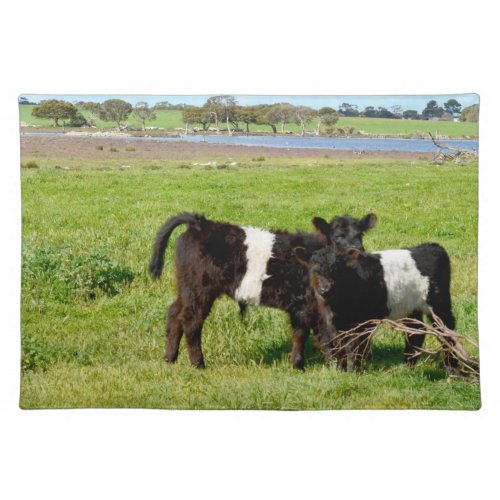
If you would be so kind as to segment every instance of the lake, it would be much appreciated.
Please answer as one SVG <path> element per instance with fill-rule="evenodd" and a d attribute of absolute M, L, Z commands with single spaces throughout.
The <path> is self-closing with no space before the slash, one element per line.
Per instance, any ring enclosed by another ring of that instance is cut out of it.
<path fill-rule="evenodd" d="M 222 134 L 214 135 L 192 135 L 176 137 L 152 137 L 110 136 L 92 137 L 107 139 L 111 138 L 132 141 L 186 142 L 204 142 L 210 144 L 236 145 L 281 148 L 326 149 L 324 150 L 381 151 L 437 152 L 437 148 L 430 139 L 375 138 L 356 138 L 297 136 L 290 135 L 284 136 L 258 135 L 236 135 L 230 136 Z M 437 141 L 453 147 L 458 147 L 474 151 L 478 150 L 478 140 L 462 140 L 450 139 Z M 23 132 L 20 136 L 65 136 L 63 132 Z"/>

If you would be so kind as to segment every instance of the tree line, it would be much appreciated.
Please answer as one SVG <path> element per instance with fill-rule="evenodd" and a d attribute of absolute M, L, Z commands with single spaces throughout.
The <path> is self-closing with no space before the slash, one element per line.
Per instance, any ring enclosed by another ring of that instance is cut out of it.
<path fill-rule="evenodd" d="M 300 128 L 301 135 L 305 134 L 306 127 L 315 119 L 315 133 L 319 135 L 321 126 L 332 127 L 340 117 L 337 111 L 329 107 L 323 107 L 318 110 L 305 106 L 295 106 L 289 103 L 265 104 L 246 106 L 240 106 L 233 96 L 225 95 L 210 97 L 203 106 L 187 106 L 183 109 L 182 116 L 186 131 L 190 125 L 200 124 L 204 131 L 212 127 L 218 132 L 221 124 L 225 124 L 227 130 L 230 135 L 234 131 L 241 131 L 240 125 L 242 122 L 248 134 L 250 124 L 269 126 L 275 134 L 279 126 L 281 134 L 285 132 L 285 124 L 290 123 L 296 123 Z"/>
<path fill-rule="evenodd" d="M 314 133 L 319 136 L 321 129 L 330 134 L 341 116 L 350 117 L 357 117 L 423 120 L 433 119 L 450 120 L 459 115 L 462 121 L 477 121 L 479 105 L 470 106 L 462 111 L 462 105 L 454 99 L 450 99 L 441 106 L 434 100 L 430 100 L 420 114 L 415 110 L 405 110 L 398 104 L 389 109 L 382 107 L 367 106 L 361 112 L 356 105 L 343 102 L 337 111 L 330 107 L 323 107 L 318 110 L 307 106 L 293 105 L 289 103 L 264 104 L 241 106 L 233 95 L 219 95 L 211 97 L 201 106 L 182 104 L 173 105 L 167 101 L 161 101 L 150 107 L 146 101 L 139 102 L 134 106 L 121 99 L 108 99 L 102 103 L 81 101 L 74 104 L 63 100 L 52 99 L 44 100 L 33 107 L 32 117 L 53 119 L 56 127 L 62 122 L 66 126 L 74 127 L 87 126 L 95 126 L 97 120 L 115 123 L 118 129 L 125 129 L 127 120 L 131 114 L 136 117 L 145 131 L 147 122 L 155 121 L 157 110 L 181 110 L 185 131 L 198 125 L 203 131 L 212 130 L 219 131 L 222 124 L 228 134 L 243 130 L 240 125 L 249 133 L 251 124 L 269 126 L 273 133 L 285 133 L 285 124 L 294 123 L 299 126 L 301 135 L 305 134 L 306 128 L 313 124 Z M 20 98 L 19 104 L 31 104 L 24 98 Z"/>
<path fill-rule="evenodd" d="M 405 119 L 426 120 L 435 118 L 447 120 L 450 120 L 461 113 L 462 106 L 457 100 L 452 98 L 444 102 L 443 106 L 439 106 L 436 100 L 429 100 L 421 113 L 414 109 L 403 110 L 403 107 L 399 105 L 392 106 L 390 110 L 384 107 L 367 106 L 363 111 L 359 111 L 358 106 L 347 103 L 343 103 L 339 108 L 339 112 L 344 116 L 357 117 L 355 116 L 399 119 Z"/>

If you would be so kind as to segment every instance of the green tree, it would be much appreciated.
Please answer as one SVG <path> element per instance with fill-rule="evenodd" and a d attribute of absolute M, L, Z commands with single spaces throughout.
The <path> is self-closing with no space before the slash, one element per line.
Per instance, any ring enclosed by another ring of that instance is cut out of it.
<path fill-rule="evenodd" d="M 86 126 L 90 124 L 86 117 L 79 111 L 77 111 L 70 119 L 66 124 L 70 127 L 79 127 Z"/>
<path fill-rule="evenodd" d="M 403 118 L 408 119 L 418 119 L 418 111 L 416 110 L 405 110 L 403 113 Z"/>
<path fill-rule="evenodd" d="M 200 108 L 195 106 L 191 106 L 186 108 L 182 111 L 182 119 L 185 126 L 185 132 L 187 136 L 189 125 L 192 124 L 199 123 Z"/>
<path fill-rule="evenodd" d="M 253 123 L 257 123 L 258 111 L 254 106 L 239 106 L 236 110 L 236 119 L 246 124 L 246 132 L 249 133 L 249 125 Z"/>
<path fill-rule="evenodd" d="M 441 117 L 444 111 L 444 109 L 438 106 L 437 102 L 434 100 L 430 100 L 422 112 L 422 116 L 427 119 L 432 118 L 437 118 Z"/>
<path fill-rule="evenodd" d="M 34 105 L 37 103 L 31 102 L 25 97 L 21 96 L 20 96 L 18 101 L 19 105 Z"/>
<path fill-rule="evenodd" d="M 100 104 L 96 102 L 88 101 L 89 102 L 84 102 L 80 104 L 81 109 L 92 112 L 96 114 L 98 114 L 100 110 Z"/>
<path fill-rule="evenodd" d="M 318 112 L 316 130 L 316 135 L 320 135 L 321 125 L 325 125 L 329 128 L 333 126 L 339 119 L 339 115 L 333 108 L 329 107 L 322 107 Z"/>
<path fill-rule="evenodd" d="M 393 114 L 393 118 L 401 118 L 403 113 L 403 107 L 400 105 L 393 105 L 391 108 Z"/>
<path fill-rule="evenodd" d="M 336 110 L 333 108 L 327 106 L 319 109 L 318 114 L 321 115 L 325 115 L 332 114 L 336 113 Z"/>
<path fill-rule="evenodd" d="M 377 116 L 377 112 L 374 106 L 366 106 L 362 114 L 366 117 L 371 117 L 369 118 L 375 117 Z"/>
<path fill-rule="evenodd" d="M 217 117 L 217 129 L 219 121 L 224 121 L 226 122 L 228 134 L 232 135 L 230 123 L 237 127 L 236 115 L 236 111 L 238 103 L 234 97 L 229 95 L 220 95 L 218 96 L 213 96 L 207 100 L 204 106 L 208 112 L 216 113 Z"/>
<path fill-rule="evenodd" d="M 276 124 L 277 124 L 279 120 L 274 112 L 273 107 L 275 106 L 267 105 L 260 105 L 256 107 L 257 113 L 256 124 L 271 126 L 273 133 L 277 132 Z"/>
<path fill-rule="evenodd" d="M 172 108 L 172 104 L 168 101 L 159 101 L 161 102 L 157 102 L 153 107 L 154 110 L 164 110 Z"/>
<path fill-rule="evenodd" d="M 462 106 L 456 99 L 450 99 L 444 103 L 444 110 L 449 113 L 453 115 L 453 114 L 460 113 Z"/>
<path fill-rule="evenodd" d="M 34 107 L 31 114 L 36 118 L 49 119 L 53 119 L 56 127 L 59 127 L 59 120 L 71 120 L 77 113 L 77 108 L 72 104 L 62 100 L 50 99 L 41 101 L 40 104 Z"/>
<path fill-rule="evenodd" d="M 336 112 L 332 113 L 326 114 L 320 115 L 323 123 L 327 126 L 331 127 L 337 123 L 339 119 L 339 114 Z"/>
<path fill-rule="evenodd" d="M 136 105 L 133 110 L 133 114 L 138 118 L 142 125 L 143 132 L 146 128 L 146 120 L 155 120 L 156 116 L 155 111 L 149 107 L 148 103 L 144 101 L 139 101 Z"/>
<path fill-rule="evenodd" d="M 103 102 L 100 107 L 99 117 L 101 120 L 115 122 L 118 129 L 122 129 L 122 124 L 126 121 L 133 109 L 131 104 L 127 102 L 120 99 L 110 99 Z"/>
<path fill-rule="evenodd" d="M 269 111 L 270 115 L 270 120 L 274 123 L 279 123 L 281 127 L 281 133 L 284 133 L 285 124 L 294 121 L 294 112 L 295 108 L 292 104 L 286 103 L 278 103 L 280 104 L 273 105 Z"/>
<path fill-rule="evenodd" d="M 460 118 L 461 121 L 470 122 L 478 122 L 479 120 L 479 104 L 474 104 L 463 109 Z"/>
<path fill-rule="evenodd" d="M 339 108 L 339 113 L 344 116 L 349 116 L 353 117 L 355 116 L 359 116 L 358 106 L 357 105 L 353 105 L 343 102 Z"/>
<path fill-rule="evenodd" d="M 300 126 L 301 130 L 301 136 L 305 135 L 305 129 L 307 125 L 317 113 L 314 109 L 306 106 L 296 106 L 294 112 L 295 118 L 295 122 Z"/>
<path fill-rule="evenodd" d="M 387 109 L 383 107 L 378 107 L 377 113 L 377 117 L 382 118 L 393 118 L 395 117 L 394 114 Z"/>
<path fill-rule="evenodd" d="M 189 125 L 197 123 L 201 124 L 204 131 L 208 129 L 209 125 L 214 122 L 214 118 L 213 113 L 209 112 L 203 107 L 192 106 L 188 106 L 183 109 L 182 114 L 182 118 L 185 125 L 186 135 Z"/>

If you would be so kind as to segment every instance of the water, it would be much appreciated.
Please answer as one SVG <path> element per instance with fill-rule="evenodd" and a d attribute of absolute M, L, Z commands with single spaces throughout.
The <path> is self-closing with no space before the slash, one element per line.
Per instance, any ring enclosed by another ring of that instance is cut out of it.
<path fill-rule="evenodd" d="M 130 137 L 126 136 L 104 137 L 92 137 L 100 139 L 119 139 L 131 141 L 185 142 L 232 145 L 254 146 L 293 149 L 297 148 L 310 149 L 361 151 L 393 151 L 416 152 L 438 152 L 437 148 L 430 139 L 373 138 L 355 138 L 296 136 L 291 135 L 283 136 L 254 135 L 250 136 L 242 135 L 229 136 L 221 134 L 219 135 L 192 135 L 176 137 Z M 450 140 L 437 141 L 453 147 L 458 147 L 469 150 L 478 150 L 478 140 Z M 63 132 L 48 132 L 44 133 L 24 132 L 21 136 L 65 136 Z"/>

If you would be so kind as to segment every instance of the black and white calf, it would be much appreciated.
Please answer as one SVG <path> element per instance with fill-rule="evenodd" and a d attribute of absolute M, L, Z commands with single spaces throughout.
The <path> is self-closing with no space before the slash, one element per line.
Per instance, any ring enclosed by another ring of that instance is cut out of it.
<path fill-rule="evenodd" d="M 364 251 L 362 241 L 362 237 L 364 233 L 376 225 L 377 219 L 375 214 L 371 213 L 358 220 L 359 219 L 346 215 L 334 217 L 328 224 L 323 218 L 315 217 L 312 222 L 317 229 L 325 235 L 330 245 L 337 251 L 344 250 L 348 248 L 357 248 Z"/>
<path fill-rule="evenodd" d="M 311 287 L 315 293 L 320 315 L 332 320 L 338 331 L 349 330 L 368 320 L 389 318 L 397 320 L 407 317 L 421 320 L 423 314 L 429 314 L 430 307 L 449 329 L 455 328 L 455 321 L 451 308 L 450 285 L 450 260 L 444 248 L 435 243 L 427 243 L 412 248 L 388 250 L 375 253 L 365 253 L 353 248 L 337 253 L 327 246 L 311 255 L 306 249 L 296 248 L 294 252 L 298 260 L 309 269 Z M 412 335 L 406 337 L 405 360 L 409 363 L 414 363 L 425 338 L 425 332 L 420 335 Z M 362 358 L 360 350 L 366 346 L 367 334 L 360 330 L 350 354 L 354 369 L 359 367 Z M 337 344 L 339 370 L 346 370 L 348 352 Z M 445 363 L 450 367 L 456 367 L 457 360 L 448 356 Z"/>
<path fill-rule="evenodd" d="M 203 323 L 216 299 L 224 293 L 243 304 L 262 305 L 280 309 L 289 313 L 292 329 L 292 363 L 295 368 L 304 369 L 304 347 L 311 328 L 328 364 L 331 358 L 331 330 L 317 327 L 318 316 L 312 302 L 307 270 L 296 262 L 293 256 L 293 249 L 300 246 L 312 253 L 324 247 L 331 239 L 330 232 L 327 236 L 320 233 L 289 233 L 285 231 L 269 231 L 257 228 L 240 226 L 208 220 L 203 215 L 184 213 L 170 219 L 162 226 L 157 235 L 149 268 L 151 276 L 155 279 L 161 275 L 164 262 L 164 254 L 172 231 L 181 224 L 187 224 L 187 229 L 178 239 L 176 251 L 176 272 L 178 297 L 170 307 L 167 322 L 167 341 L 165 358 L 166 362 L 176 362 L 181 336 L 185 334 L 191 363 L 199 368 L 204 366 L 201 344 L 201 334 Z M 354 233 L 352 244 L 362 248 L 362 226 Z M 321 219 L 327 227 L 332 227 Z"/>

